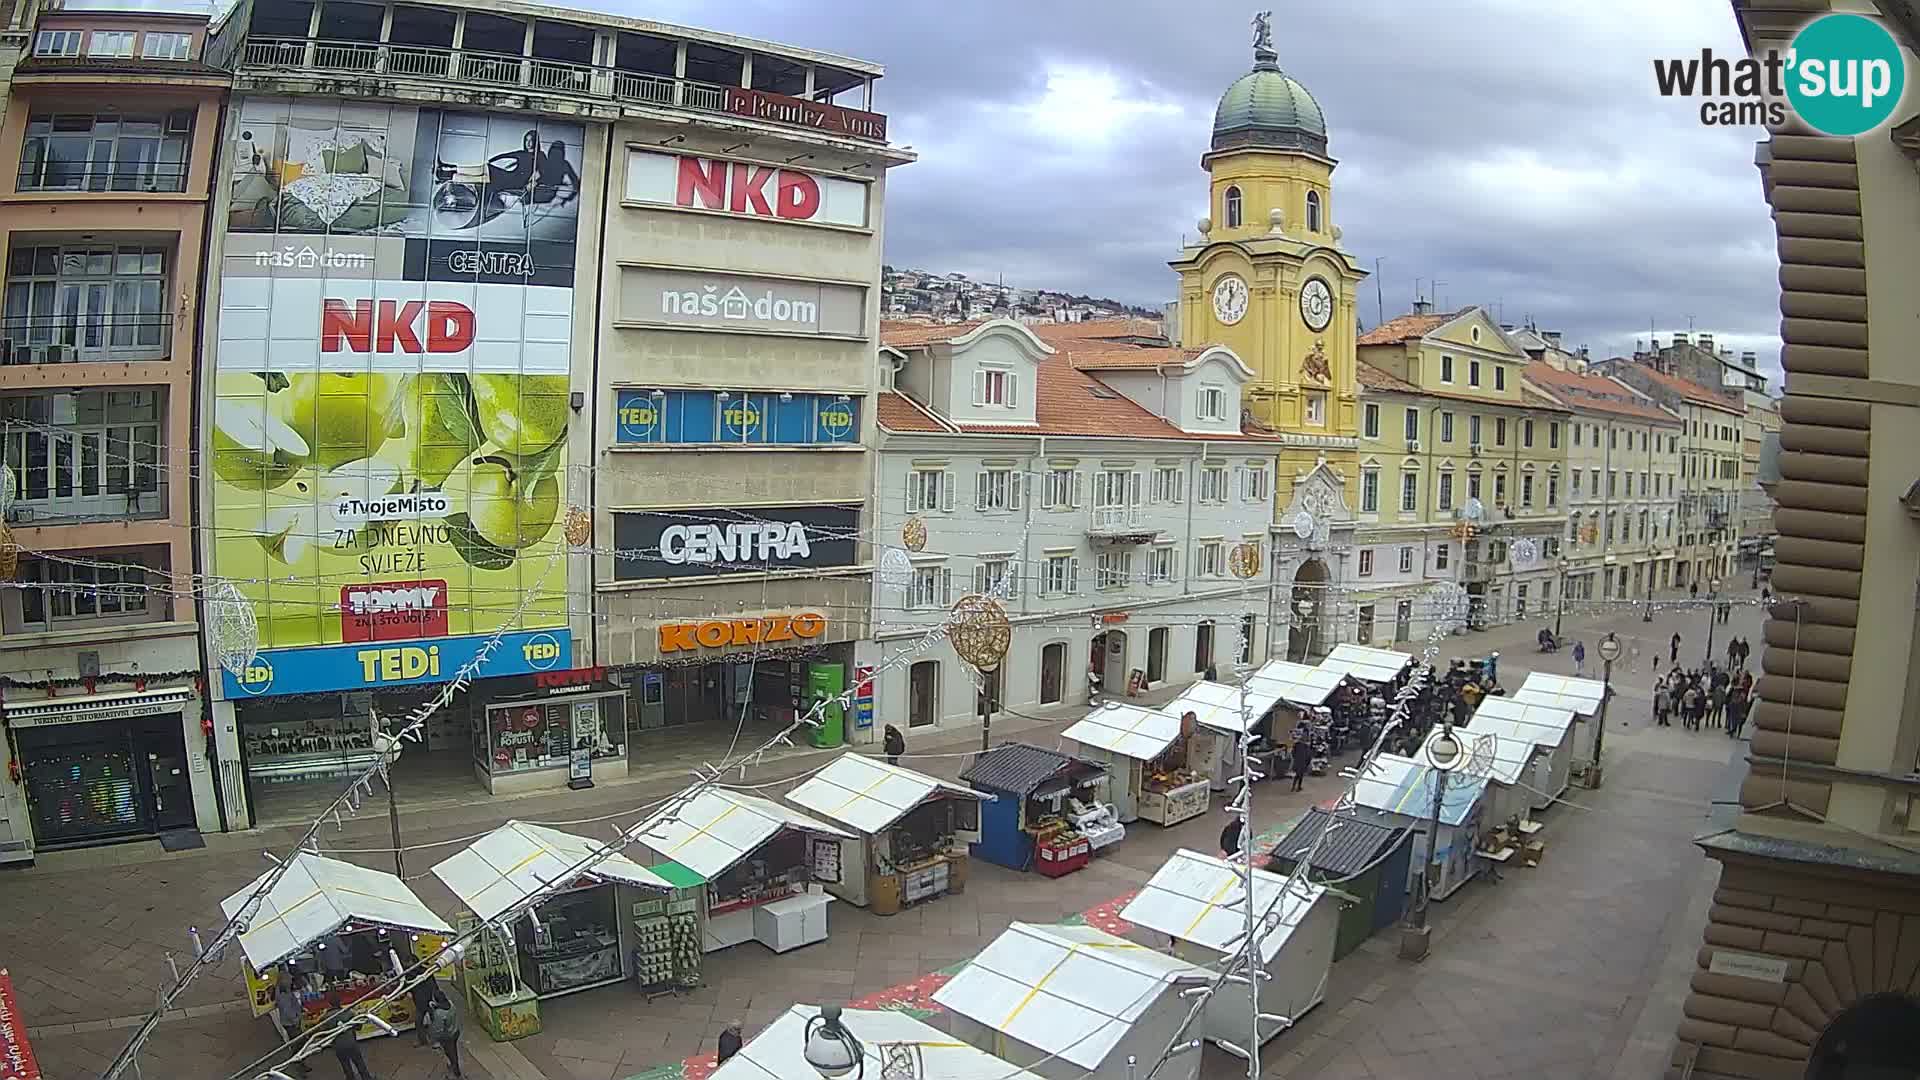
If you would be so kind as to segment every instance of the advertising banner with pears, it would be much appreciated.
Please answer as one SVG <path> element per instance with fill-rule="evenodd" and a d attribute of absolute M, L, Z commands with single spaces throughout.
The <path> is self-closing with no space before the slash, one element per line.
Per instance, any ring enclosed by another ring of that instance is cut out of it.
<path fill-rule="evenodd" d="M 260 633 L 260 657 L 238 676 L 224 675 L 229 699 L 447 682 L 497 634 L 503 639 L 475 675 L 515 675 L 572 667 L 562 520 L 571 491 L 568 456 L 570 341 L 584 132 L 580 126 L 521 115 L 467 113 L 355 102 L 249 98 L 235 102 L 229 133 L 230 205 L 224 238 L 213 415 L 208 448 L 213 474 L 214 574 L 235 582 L 253 604 Z"/>

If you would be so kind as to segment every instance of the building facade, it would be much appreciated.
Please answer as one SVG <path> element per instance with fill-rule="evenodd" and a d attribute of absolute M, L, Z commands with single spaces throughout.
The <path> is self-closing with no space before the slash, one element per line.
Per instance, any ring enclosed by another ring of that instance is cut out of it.
<path fill-rule="evenodd" d="M 989 695 L 996 709 L 1083 704 L 1096 689 L 1114 697 L 1263 662 L 1267 655 L 1272 580 L 1265 549 L 1273 512 L 1273 437 L 1242 428 L 1240 406 L 1254 372 L 1223 346 L 1197 350 L 1069 337 L 1049 343 L 1018 322 L 1000 319 L 952 326 L 895 325 L 885 330 L 875 497 L 878 542 L 886 544 L 873 603 L 874 711 L 908 729 L 976 723 Z M 1013 636 L 1004 666 L 984 679 L 962 662 L 946 639 L 929 640 L 955 601 L 968 594 L 995 595 L 1009 613 Z"/>
<path fill-rule="evenodd" d="M 1278 438 L 1273 556 L 1276 579 L 1290 591 L 1276 599 L 1277 652 L 1298 659 L 1322 652 L 1339 639 L 1335 621 L 1357 617 L 1345 594 L 1354 581 L 1359 393 L 1355 346 L 1354 294 L 1367 273 L 1343 244 L 1331 207 L 1333 170 L 1324 115 L 1306 88 L 1282 72 L 1265 29 L 1256 32 L 1253 69 L 1230 85 L 1217 105 L 1209 150 L 1200 162 L 1209 175 L 1209 214 L 1199 222 L 1199 238 L 1170 263 L 1181 277 L 1177 305 L 1171 320 L 1180 343 L 1190 348 L 1227 346 L 1254 372 L 1244 403 L 1252 424 Z"/>
<path fill-rule="evenodd" d="M 20 549 L 18 571 L 0 598 L 0 649 L 8 767 L 0 775 L 0 862 L 30 858 L 35 849 L 138 838 L 175 830 L 219 830 L 224 820 L 206 714 L 194 584 L 195 384 L 207 208 L 227 74 L 206 63 L 207 20 L 179 15 L 46 10 L 24 3 L 14 8 L 22 51 L 12 74 L 0 138 L 0 220 L 7 247 L 4 325 L 0 330 L 0 446 L 10 538 Z"/>
<path fill-rule="evenodd" d="M 885 118 L 869 109 L 877 66 L 812 51 L 627 19 L 521 5 L 392 5 L 253 0 L 234 7 L 214 36 L 235 71 L 217 192 L 202 409 L 214 479 L 202 497 L 207 572 L 233 583 L 259 623 L 259 656 L 219 678 L 217 724 L 246 820 L 297 818 L 370 754 L 379 726 L 401 721 L 462 675 L 472 684 L 432 716 L 424 752 L 401 759 L 401 788 L 507 793 L 622 775 L 659 728 L 785 718 L 846 669 L 869 603 L 859 536 L 868 486 L 864 461 L 885 168 L 906 158 L 887 148 Z"/>
<path fill-rule="evenodd" d="M 1678 529 L 1679 453 L 1680 419 L 1629 386 L 1612 379 L 1559 366 L 1549 360 L 1536 360 L 1525 369 L 1526 384 L 1572 411 L 1565 438 L 1566 468 L 1563 484 L 1566 512 L 1557 614 L 1574 601 L 1644 599 L 1672 585 Z"/>
<path fill-rule="evenodd" d="M 1739 396 L 1670 371 L 1656 353 L 1628 362 L 1616 359 L 1607 365 L 1607 374 L 1631 386 L 1682 420 L 1677 442 L 1680 470 L 1677 516 L 1678 535 L 1673 587 L 1710 590 L 1714 581 L 1726 581 L 1735 570 L 1738 547 L 1738 509 L 1742 501 L 1743 450 L 1745 443 L 1745 405 Z"/>
<path fill-rule="evenodd" d="M 1527 389 L 1521 377 L 1530 360 L 1479 307 L 1438 314 L 1421 307 L 1359 337 L 1362 395 L 1359 513 L 1366 524 L 1356 535 L 1355 602 L 1382 620 L 1391 605 L 1394 641 L 1412 640 L 1439 613 L 1418 594 L 1437 580 L 1465 586 L 1474 626 L 1534 617 L 1555 603 L 1566 494 L 1566 407 Z M 1361 624 L 1355 637 L 1389 640 Z"/>
<path fill-rule="evenodd" d="M 1912 779 L 1920 767 L 1920 637 L 1914 617 L 1914 568 L 1920 561 L 1914 486 L 1920 424 L 1911 295 L 1920 267 L 1913 222 L 1920 218 L 1920 120 L 1910 97 L 1884 126 L 1853 137 L 1815 136 L 1795 126 L 1774 130 L 1756 156 L 1778 235 L 1786 392 L 1781 404 L 1777 551 L 1749 753 L 1742 762 L 1737 812 L 1698 842 L 1719 865 L 1718 885 L 1667 1077 L 1740 1078 L 1897 1074 L 1913 1070 L 1913 1025 L 1920 1003 L 1913 981 L 1912 929 L 1920 918 L 1920 858 L 1913 854 L 1920 821 Z M 1802 27 L 1826 6 L 1735 6 L 1750 51 L 1783 54 Z M 1885 6 L 1884 22 L 1911 68 L 1920 28 L 1911 12 Z"/>

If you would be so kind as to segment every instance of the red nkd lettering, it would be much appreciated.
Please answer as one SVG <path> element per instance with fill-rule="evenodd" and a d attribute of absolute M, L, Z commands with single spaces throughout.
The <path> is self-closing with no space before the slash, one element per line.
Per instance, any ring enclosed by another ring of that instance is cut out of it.
<path fill-rule="evenodd" d="M 468 306 L 452 301 L 384 301 L 357 300 L 349 307 L 345 300 L 324 299 L 319 346 L 322 352 L 439 353 L 461 352 L 471 347 L 475 336 L 475 314 Z M 424 314 L 425 344 L 416 328 Z"/>
<path fill-rule="evenodd" d="M 772 216 L 774 211 L 767 201 L 765 187 L 778 170 L 771 167 L 756 168 L 749 165 L 735 163 L 732 168 L 730 208 L 734 213 L 749 213 L 760 216 Z"/>
<path fill-rule="evenodd" d="M 676 204 L 680 206 L 720 211 L 726 209 L 728 165 L 724 162 L 681 156 L 678 161 Z"/>
<path fill-rule="evenodd" d="M 805 173 L 783 170 L 779 177 L 776 196 L 777 213 L 779 217 L 792 220 L 809 220 L 820 210 L 821 200 L 819 186 L 813 177 Z"/>

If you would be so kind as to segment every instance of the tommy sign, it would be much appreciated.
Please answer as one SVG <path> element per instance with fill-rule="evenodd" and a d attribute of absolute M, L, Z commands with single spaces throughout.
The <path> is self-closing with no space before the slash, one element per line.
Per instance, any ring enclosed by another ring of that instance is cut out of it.
<path fill-rule="evenodd" d="M 731 511 L 702 508 L 673 511 L 615 513 L 616 579 L 623 580 L 743 573 L 764 570 L 837 567 L 854 565 L 858 509 L 844 506 L 795 506 Z"/>
<path fill-rule="evenodd" d="M 621 268 L 620 322 L 649 325 L 865 337 L 866 289 L 860 285 L 806 282 L 642 267 Z"/>
<path fill-rule="evenodd" d="M 637 150 L 629 150 L 625 197 L 628 202 L 761 218 L 792 223 L 864 228 L 868 226 L 868 184 L 773 165 Z"/>

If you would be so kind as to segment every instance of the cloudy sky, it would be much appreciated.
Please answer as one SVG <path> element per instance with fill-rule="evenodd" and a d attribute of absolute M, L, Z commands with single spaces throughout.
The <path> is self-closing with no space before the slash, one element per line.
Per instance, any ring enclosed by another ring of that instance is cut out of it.
<path fill-rule="evenodd" d="M 1496 305 L 1509 323 L 1530 318 L 1601 355 L 1627 351 L 1650 330 L 1705 329 L 1777 370 L 1777 289 L 1773 234 L 1751 157 L 1759 130 L 1703 127 L 1694 105 L 1655 93 L 1652 58 L 1742 51 L 1728 0 L 1612 0 L 1604 4 L 1541 4 L 1534 0 L 1344 0 L 1275 8 L 1274 35 L 1283 68 L 1312 91 L 1328 117 L 1331 154 L 1339 161 L 1331 210 L 1347 247 L 1369 266 L 1379 258 L 1385 315 L 1406 311 L 1418 280 L 1445 305 Z M 612 10 L 830 50 L 887 65 L 875 97 L 897 143 L 912 145 L 921 160 L 892 172 L 886 216 L 888 261 L 1157 304 L 1171 297 L 1176 280 L 1165 264 L 1208 207 L 1200 166 L 1219 93 L 1250 66 L 1250 4 L 1209 0 L 926 3 L 848 0 L 825 6 L 754 0 L 718 5 L 680 0 L 589 0 Z M 1376 322 L 1375 291 L 1368 282 L 1360 315 Z"/>

